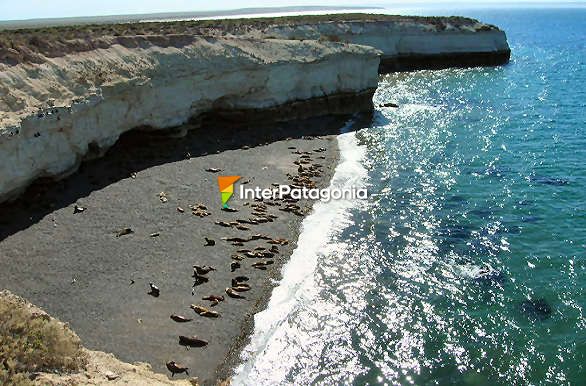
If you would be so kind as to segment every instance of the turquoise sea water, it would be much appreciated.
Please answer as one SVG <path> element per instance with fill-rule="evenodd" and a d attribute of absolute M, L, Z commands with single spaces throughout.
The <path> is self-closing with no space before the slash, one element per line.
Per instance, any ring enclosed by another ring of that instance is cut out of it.
<path fill-rule="evenodd" d="M 374 102 L 398 102 L 399 109 L 378 109 L 372 127 L 341 137 L 343 164 L 332 184 L 366 183 L 372 196 L 370 201 L 343 206 L 318 205 L 319 219 L 309 217 L 292 263 L 299 274 L 299 280 L 283 283 L 265 313 L 257 317 L 255 334 L 235 381 L 248 384 L 467 384 L 471 385 L 586 384 L 586 121 L 586 10 L 459 11 L 505 28 L 513 54 L 511 64 L 496 68 L 459 69 L 393 74 L 382 77 Z M 331 219 L 323 214 L 336 213 Z"/>

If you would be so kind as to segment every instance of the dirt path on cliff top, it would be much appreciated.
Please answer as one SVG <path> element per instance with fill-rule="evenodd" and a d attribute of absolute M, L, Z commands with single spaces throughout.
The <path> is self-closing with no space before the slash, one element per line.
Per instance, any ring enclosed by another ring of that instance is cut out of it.
<path fill-rule="evenodd" d="M 310 152 L 311 164 L 321 163 L 321 176 L 313 179 L 320 186 L 326 186 L 337 161 L 337 145 L 335 137 L 343 123 L 340 119 L 322 119 L 264 128 L 242 129 L 197 129 L 182 138 L 156 137 L 142 133 L 129 133 L 103 158 L 85 163 L 77 174 L 57 183 L 34 186 L 16 202 L 0 206 L 0 288 L 6 288 L 43 308 L 53 316 L 69 324 L 88 349 L 114 353 L 120 359 L 127 362 L 140 361 L 150 363 L 155 371 L 168 373 L 164 362 L 174 360 L 190 367 L 190 375 L 199 377 L 200 382 L 211 383 L 218 379 L 218 371 L 226 375 L 226 359 L 233 363 L 252 326 L 252 315 L 264 307 L 272 287 L 271 278 L 279 278 L 280 268 L 294 248 L 301 217 L 267 205 L 267 212 L 279 217 L 272 222 L 249 226 L 250 230 L 221 227 L 213 222 L 251 218 L 253 208 L 237 198 L 232 199 L 231 206 L 239 210 L 236 214 L 220 211 L 217 175 L 240 175 L 251 186 L 269 187 L 273 183 L 288 183 L 287 174 L 297 175 L 299 155 L 292 153 L 297 150 Z M 241 246 L 232 245 L 220 237 L 246 237 L 259 233 L 292 241 L 287 245 L 281 245 L 272 265 L 265 271 L 252 268 L 251 264 L 264 259 L 246 258 L 236 272 L 230 273 L 231 255 L 241 248 L 272 247 L 264 240 L 248 242 Z M 236 275 L 249 276 L 252 290 L 242 293 L 247 299 L 234 299 L 226 296 L 225 290 Z M 192 264 L 210 265 L 218 269 L 206 275 L 210 281 L 193 288 Z M 178 344 L 178 335 L 196 335 L 210 342 L 207 347 L 186 349 Z M 219 318 L 208 318 L 197 315 L 189 308 L 193 302 L 221 313 Z M 189 206 L 202 202 L 211 214 L 201 218 L 192 214 Z M 225 296 L 226 300 L 213 308 L 202 297 L 213 294 Z M 159 298 L 148 296 L 149 282 L 154 282 L 161 289 Z M 170 314 L 178 314 L 194 319 L 187 323 L 176 323 L 170 319 Z M 116 238 L 116 231 L 130 227 L 134 233 Z M 216 246 L 204 247 L 204 237 L 215 239 Z M 74 203 L 88 209 L 74 215 Z M 219 174 L 207 172 L 208 168 L 224 169 Z M 302 135 L 325 135 L 320 138 L 306 139 Z M 168 201 L 164 203 L 158 195 L 164 191 Z M 301 208 L 308 209 L 311 203 L 300 201 Z M 313 152 L 322 147 L 328 151 Z"/>

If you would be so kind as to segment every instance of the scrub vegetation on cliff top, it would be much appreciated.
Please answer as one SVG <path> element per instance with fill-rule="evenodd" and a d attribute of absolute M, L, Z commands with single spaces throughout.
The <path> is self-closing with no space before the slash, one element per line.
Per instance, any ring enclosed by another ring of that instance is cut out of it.
<path fill-rule="evenodd" d="M 314 15 L 257 18 L 151 22 L 141 22 L 110 24 L 91 24 L 22 29 L 11 29 L 0 31 L 0 63 L 14 65 L 25 62 L 34 63 L 42 63 L 46 57 L 59 57 L 70 53 L 88 51 L 100 48 L 106 48 L 114 44 L 120 44 L 126 46 L 139 46 L 147 41 L 153 44 L 171 45 L 183 40 L 177 35 L 200 36 L 210 36 L 214 37 L 243 34 L 252 30 L 260 30 L 276 25 L 294 25 L 318 23 L 360 21 L 365 22 L 392 21 L 398 23 L 417 23 L 431 25 L 437 30 L 445 30 L 449 25 L 457 28 L 470 27 L 477 31 L 498 29 L 493 26 L 480 23 L 476 20 L 462 17 L 429 17 L 385 15 L 353 13 L 348 14 Z"/>
<path fill-rule="evenodd" d="M 6 291 L 1 291 L 0 296 L 0 384 L 10 384 L 23 385 L 30 384 L 32 375 L 37 372 L 69 372 L 76 371 L 85 366 L 87 359 L 78 336 L 65 325 L 50 317 L 42 311 Z"/>

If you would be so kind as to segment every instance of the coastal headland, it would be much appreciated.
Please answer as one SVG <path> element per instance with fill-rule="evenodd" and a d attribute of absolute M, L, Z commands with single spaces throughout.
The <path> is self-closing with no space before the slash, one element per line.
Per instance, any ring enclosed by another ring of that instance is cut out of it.
<path fill-rule="evenodd" d="M 416 69 L 505 64 L 511 56 L 504 32 L 493 26 L 461 17 L 438 18 L 356 14 L 339 15 L 74 26 L 0 31 L 0 202 L 0 286 L 28 299 L 71 327 L 88 349 L 110 352 L 125 362 L 148 362 L 156 372 L 168 372 L 166 362 L 173 361 L 184 364 L 199 383 L 212 384 L 228 378 L 253 325 L 253 315 L 264 307 L 282 267 L 293 249 L 303 216 L 311 210 L 311 201 L 232 201 L 233 211 L 222 211 L 216 179 L 218 175 L 237 175 L 252 185 L 268 188 L 275 184 L 326 187 L 338 160 L 336 136 L 343 125 L 358 129 L 373 110 L 372 98 L 381 73 Z M 236 276 L 245 276 L 250 289 L 241 286 L 243 299 L 231 297 L 225 289 L 239 287 Z M 178 336 L 197 336 L 208 343 L 203 347 L 184 347 Z M 214 267 L 212 272 L 193 276 L 193 265 Z M 202 298 L 211 295 L 225 296 L 216 306 Z M 181 315 L 192 321 L 180 323 L 169 316 Z M 191 305 L 204 307 L 213 313 L 195 312 Z M 149 282 L 158 287 L 160 295 L 154 297 Z"/>

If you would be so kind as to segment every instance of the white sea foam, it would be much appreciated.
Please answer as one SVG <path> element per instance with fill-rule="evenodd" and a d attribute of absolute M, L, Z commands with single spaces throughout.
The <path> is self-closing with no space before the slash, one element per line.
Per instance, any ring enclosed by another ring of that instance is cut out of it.
<path fill-rule="evenodd" d="M 250 342 L 242 354 L 243 363 L 236 370 L 231 384 L 238 385 L 282 383 L 293 364 L 279 359 L 280 353 L 287 349 L 287 341 L 296 337 L 287 336 L 296 333 L 295 328 L 287 328 L 289 316 L 297 309 L 302 308 L 310 302 L 317 290 L 315 282 L 315 274 L 320 257 L 326 253 L 329 241 L 348 224 L 351 209 L 364 203 L 359 200 L 334 200 L 327 202 L 316 202 L 312 213 L 304 219 L 297 247 L 282 272 L 283 278 L 273 292 L 266 310 L 255 315 L 255 329 Z M 336 169 L 329 188 L 365 187 L 367 179 L 367 172 L 362 163 L 365 153 L 365 148 L 359 145 L 354 132 L 344 133 L 350 126 L 350 122 L 338 137 L 338 144 L 340 152 L 340 162 Z"/>

